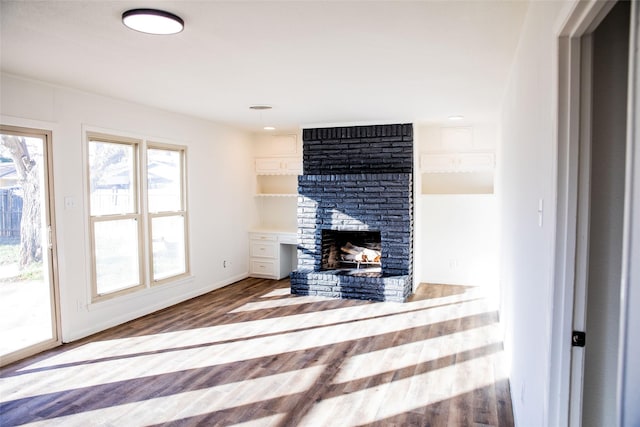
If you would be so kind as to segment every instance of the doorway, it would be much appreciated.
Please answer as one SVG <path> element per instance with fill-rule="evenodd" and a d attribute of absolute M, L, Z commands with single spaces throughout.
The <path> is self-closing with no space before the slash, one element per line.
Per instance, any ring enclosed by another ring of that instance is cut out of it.
<path fill-rule="evenodd" d="M 559 90 L 558 199 L 556 255 L 556 284 L 550 394 L 560 398 L 550 400 L 549 424 L 578 426 L 605 425 L 637 425 L 625 423 L 622 405 L 625 395 L 623 354 L 628 344 L 624 295 L 628 288 L 627 274 L 630 257 L 630 230 L 634 217 L 629 209 L 634 200 L 630 192 L 633 167 L 630 161 L 635 141 L 631 135 L 637 120 L 634 93 L 635 76 L 633 69 L 636 43 L 633 34 L 637 33 L 637 4 L 625 1 L 615 2 L 586 1 L 576 4 L 561 32 L 559 40 Z M 572 331 L 586 331 L 586 343 L 581 344 Z"/>
<path fill-rule="evenodd" d="M 56 278 L 55 237 L 53 227 L 51 161 L 51 135 L 50 131 L 4 126 L 0 126 L 0 365 L 4 365 L 60 344 L 59 307 Z"/>
<path fill-rule="evenodd" d="M 621 284 L 625 193 L 625 181 L 627 114 L 628 69 L 630 2 L 622 1 L 617 3 L 593 32 L 583 39 L 583 50 L 589 60 L 583 62 L 584 82 L 591 85 L 583 93 L 591 98 L 586 103 L 590 111 L 582 113 L 590 141 L 583 141 L 583 146 L 590 145 L 589 177 L 580 184 L 590 187 L 581 194 L 588 194 L 588 213 L 578 216 L 589 222 L 585 225 L 588 235 L 588 240 L 584 249 L 587 256 L 585 281 L 586 287 L 586 307 L 584 319 L 574 319 L 584 326 L 589 342 L 584 348 L 583 397 L 581 416 L 582 427 L 611 425 L 617 411 L 618 362 L 620 343 Z"/>

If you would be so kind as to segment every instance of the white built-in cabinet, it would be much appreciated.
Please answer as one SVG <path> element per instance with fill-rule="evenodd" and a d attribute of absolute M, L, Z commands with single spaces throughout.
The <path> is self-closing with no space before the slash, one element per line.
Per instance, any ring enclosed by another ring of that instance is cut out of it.
<path fill-rule="evenodd" d="M 428 149 L 420 153 L 420 167 L 422 187 L 421 194 L 492 194 L 494 187 L 495 154 L 493 150 L 474 144 L 473 131 L 472 127 L 445 127 L 440 129 L 440 138 L 438 144 L 431 144 Z"/>
<path fill-rule="evenodd" d="M 257 277 L 279 280 L 287 276 L 295 267 L 295 253 L 297 242 L 296 233 L 276 231 L 262 231 L 258 232 L 251 232 L 249 240 L 250 244 L 250 276 Z"/>
<path fill-rule="evenodd" d="M 421 169 L 423 173 L 443 173 L 466 172 L 493 171 L 495 164 L 494 152 L 484 151 L 482 152 L 441 153 L 425 153 L 421 155 Z"/>
<path fill-rule="evenodd" d="M 301 156 L 297 147 L 297 135 L 278 135 L 264 143 L 270 147 L 261 147 L 260 156 L 255 158 L 256 187 L 256 196 L 261 197 L 293 197 L 297 196 L 297 179 L 298 175 L 302 174 L 302 163 Z"/>
<path fill-rule="evenodd" d="M 259 220 L 249 234 L 250 255 L 249 266 L 250 276 L 272 279 L 280 279 L 285 277 L 296 268 L 297 231 L 296 218 L 297 213 L 298 177 L 302 172 L 302 154 L 297 135 L 293 134 L 260 136 L 256 143 L 254 151 L 255 191 Z"/>
<path fill-rule="evenodd" d="M 302 162 L 299 158 L 293 157 L 285 157 L 279 158 L 256 158 L 255 163 L 255 168 L 256 174 L 261 175 L 283 174 L 298 175 L 302 173 Z"/>

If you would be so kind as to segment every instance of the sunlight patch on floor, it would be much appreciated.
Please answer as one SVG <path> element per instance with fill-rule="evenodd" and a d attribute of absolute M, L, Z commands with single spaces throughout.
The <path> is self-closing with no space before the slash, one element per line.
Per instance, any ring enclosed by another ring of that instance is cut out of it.
<path fill-rule="evenodd" d="M 159 424 L 260 402 L 306 391 L 314 383 L 325 368 L 320 365 L 314 367 L 223 385 L 135 402 L 45 420 L 29 424 L 31 426 L 78 426 L 101 425 L 131 425 L 131 420 L 144 419 L 146 425 Z M 263 418 L 244 425 L 267 425 L 261 423 Z M 267 421 L 272 422 L 277 418 L 282 418 L 282 413 L 277 415 Z M 279 384 L 278 388 L 273 386 Z"/>
<path fill-rule="evenodd" d="M 497 325 L 495 324 L 432 338 L 356 355 L 349 358 L 342 366 L 338 374 L 334 379 L 334 384 L 344 383 L 424 363 L 455 354 L 493 344 L 500 344 L 501 340 L 496 336 Z"/>
<path fill-rule="evenodd" d="M 126 360 L 118 359 L 32 372 L 0 379 L 0 395 L 5 399 L 16 399 L 115 382 L 231 363 L 318 347 L 426 326 L 431 324 L 487 313 L 483 301 L 471 301 L 451 306 L 439 307 L 359 320 L 360 316 L 351 316 L 349 311 L 331 310 L 318 313 L 310 313 L 303 324 L 289 324 L 292 319 L 285 318 L 275 319 L 282 322 L 285 330 L 306 325 L 314 325 L 312 319 L 321 324 L 329 318 L 329 323 L 347 320 L 358 320 L 315 328 L 312 334 L 307 330 L 278 334 L 220 344 L 205 345 L 154 354 L 134 355 L 128 356 Z M 166 348 L 185 345 L 175 336 L 173 341 L 160 347 Z M 387 306 L 377 306 L 369 315 L 379 315 Z M 224 326 L 242 329 L 242 323 Z M 128 349 L 127 353 L 138 351 L 137 347 Z M 220 337 L 208 336 L 214 343 Z M 192 333 L 201 330 L 188 331 L 190 338 Z M 270 318 L 267 323 L 273 325 Z M 106 355 L 98 353 L 101 358 Z"/>
<path fill-rule="evenodd" d="M 426 406 L 490 385 L 504 377 L 493 373 L 496 360 L 494 355 L 485 356 L 407 378 L 323 400 L 314 405 L 302 420 L 301 425 L 310 426 L 327 426 L 339 419 L 341 427 L 359 426 L 378 421 L 406 412 L 419 411 Z"/>
<path fill-rule="evenodd" d="M 423 312 L 434 322 L 447 320 L 451 318 L 450 314 L 469 306 L 478 305 L 478 301 L 470 300 L 478 294 L 472 292 L 440 298 L 428 299 L 406 303 L 382 303 L 340 308 L 301 314 L 193 329 L 111 340 L 92 342 L 24 367 L 20 370 L 29 370 L 66 364 L 81 363 L 93 360 L 113 357 L 134 356 L 140 353 L 154 352 L 185 347 L 209 345 L 231 340 L 251 339 L 257 335 L 283 333 L 303 328 L 316 327 L 342 322 L 360 321 L 374 316 L 386 316 L 418 310 L 428 310 Z M 446 304 L 457 304 L 454 308 Z"/>
<path fill-rule="evenodd" d="M 290 289 L 291 288 L 288 287 L 284 288 L 279 288 L 271 291 L 265 294 L 258 296 L 261 298 L 276 297 L 285 296 L 289 296 L 290 294 Z"/>

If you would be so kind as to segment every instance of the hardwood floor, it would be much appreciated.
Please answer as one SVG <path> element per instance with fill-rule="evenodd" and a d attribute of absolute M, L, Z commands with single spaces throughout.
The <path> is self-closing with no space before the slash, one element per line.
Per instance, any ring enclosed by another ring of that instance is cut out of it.
<path fill-rule="evenodd" d="M 247 279 L 227 287 L 0 369 L 0 425 L 123 426 L 151 425 L 260 426 L 513 426 L 508 380 L 503 371 L 502 352 L 497 313 L 478 288 L 422 284 L 409 302 L 402 304 L 290 296 L 288 280 Z"/>

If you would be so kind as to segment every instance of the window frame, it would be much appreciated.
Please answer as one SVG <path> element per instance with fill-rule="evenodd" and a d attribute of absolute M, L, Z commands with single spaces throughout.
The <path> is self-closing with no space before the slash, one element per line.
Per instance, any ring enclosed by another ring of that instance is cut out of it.
<path fill-rule="evenodd" d="M 89 237 L 91 297 L 91 303 L 97 303 L 131 293 L 176 281 L 191 276 L 190 259 L 190 244 L 187 190 L 187 146 L 153 141 L 147 139 L 123 136 L 109 132 L 95 131 L 84 128 L 85 142 L 85 179 L 87 203 L 86 214 L 88 218 Z M 121 213 L 98 215 L 93 215 L 91 211 L 91 183 L 90 146 L 91 142 L 98 142 L 127 145 L 133 147 L 133 170 L 132 181 L 133 213 Z M 131 286 L 104 293 L 98 293 L 95 223 L 120 220 L 133 219 L 137 221 L 138 257 L 138 273 L 139 283 Z M 149 149 L 175 151 L 180 153 L 180 187 L 181 191 L 180 210 L 170 211 L 150 212 L 148 204 L 149 197 L 148 176 L 148 153 Z M 184 272 L 155 280 L 153 270 L 153 256 L 152 227 L 154 218 L 182 216 L 184 224 Z"/>
<path fill-rule="evenodd" d="M 142 140 L 88 131 L 86 135 L 86 160 L 87 172 L 86 176 L 90 243 L 91 267 L 91 296 L 92 302 L 100 301 L 140 290 L 145 288 L 145 277 L 143 235 L 144 218 L 142 212 L 140 188 L 140 147 L 143 142 Z M 99 215 L 93 215 L 91 211 L 91 186 L 90 182 L 91 176 L 90 154 L 89 145 L 93 142 L 99 142 L 113 144 L 119 144 L 132 147 L 133 165 L 132 183 L 133 199 L 133 212 L 123 214 L 119 213 Z M 133 219 L 137 221 L 138 261 L 138 284 L 137 284 L 101 294 L 98 289 L 97 276 L 96 235 L 94 225 L 98 222 L 117 221 L 126 219 Z"/>
<path fill-rule="evenodd" d="M 187 203 L 187 168 L 186 163 L 187 151 L 187 147 L 180 145 L 163 143 L 152 141 L 147 141 L 145 148 L 145 180 L 144 184 L 145 192 L 145 211 L 147 222 L 147 234 L 148 260 L 148 271 L 150 286 L 156 286 L 185 277 L 190 276 L 189 237 L 189 233 Z M 180 186 L 181 191 L 180 198 L 180 210 L 163 211 L 151 212 L 149 208 L 148 160 L 148 154 L 149 150 L 161 150 L 178 152 L 180 155 L 180 177 L 181 181 Z M 154 279 L 153 239 L 153 218 L 175 217 L 176 216 L 182 216 L 184 221 L 183 227 L 184 243 L 184 272 L 174 275 L 158 279 Z"/>

